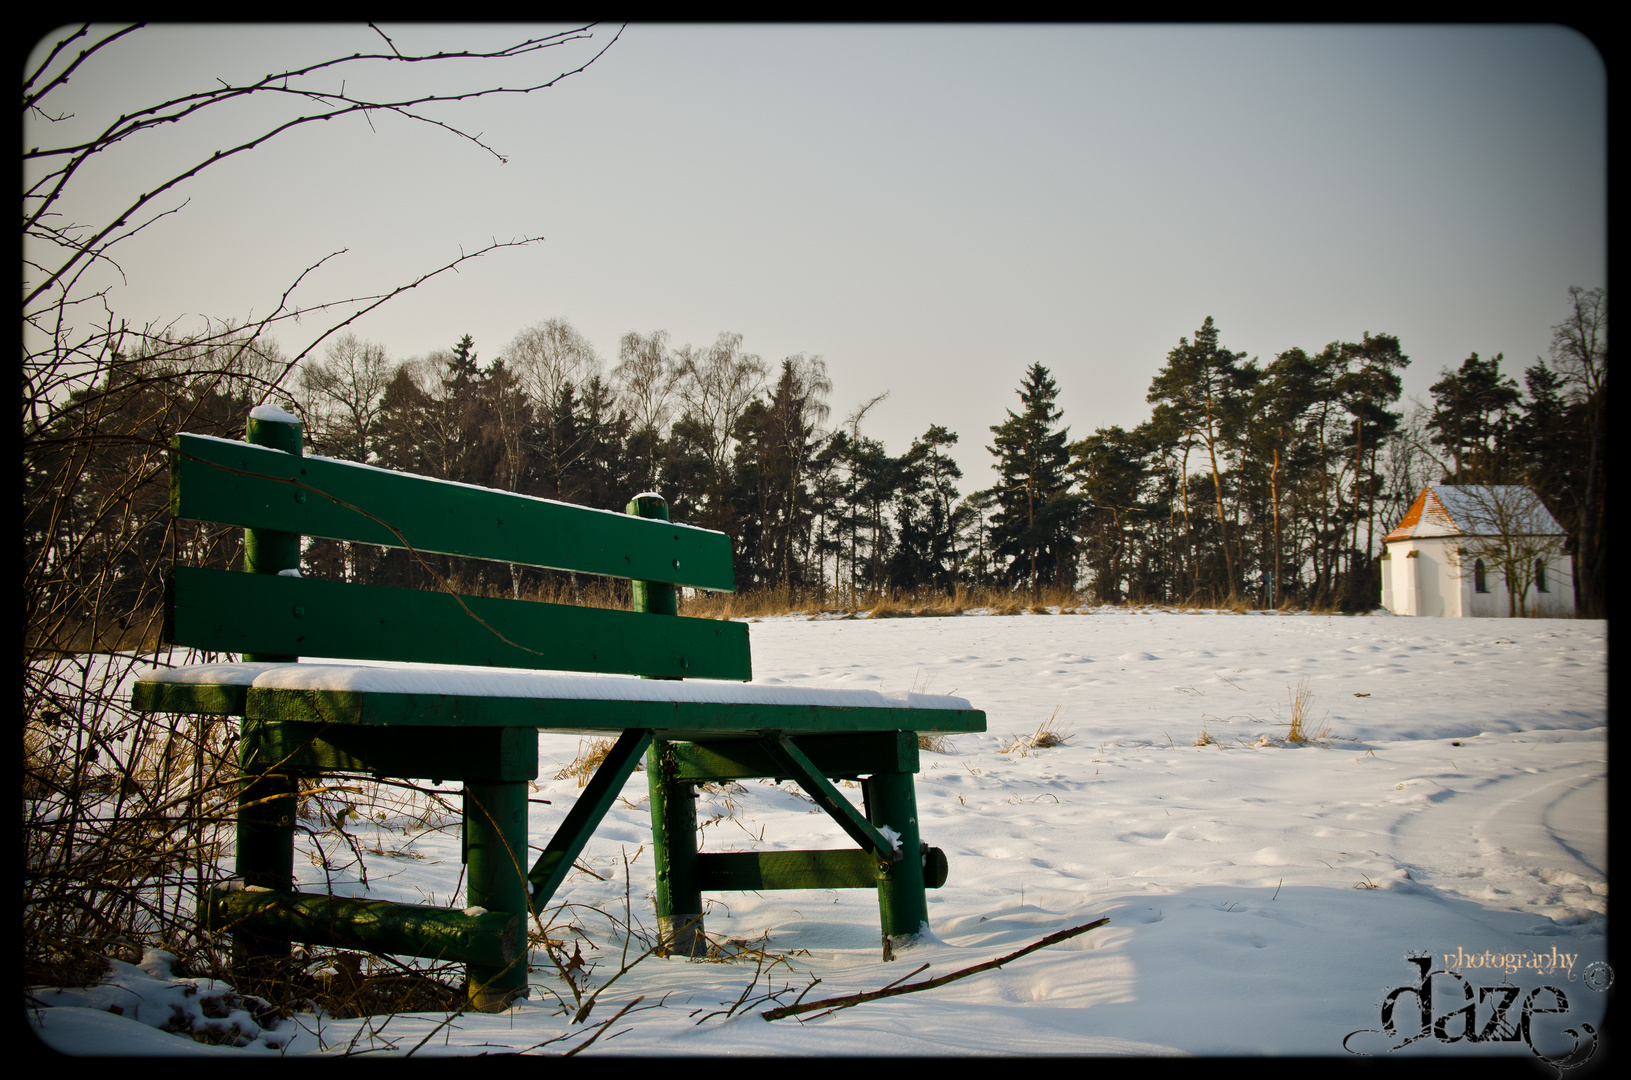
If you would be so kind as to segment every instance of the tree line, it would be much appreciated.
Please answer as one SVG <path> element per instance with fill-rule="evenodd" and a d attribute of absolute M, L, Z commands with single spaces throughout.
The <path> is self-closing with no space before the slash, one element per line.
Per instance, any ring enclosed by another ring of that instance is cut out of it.
<path fill-rule="evenodd" d="M 893 456 L 860 429 L 869 404 L 829 430 L 831 379 L 821 356 L 792 355 L 773 365 L 743 347 L 742 335 L 723 331 L 710 346 L 672 345 L 666 331 L 624 334 L 615 364 L 607 363 L 565 319 L 550 319 L 518 333 L 491 363 L 483 363 L 469 335 L 449 349 L 393 364 L 380 346 L 346 335 L 333 342 L 323 359 L 300 368 L 295 407 L 304 418 L 313 452 L 447 479 L 617 510 L 637 493 L 657 489 L 669 499 L 672 519 L 726 532 L 735 540 L 738 589 L 790 585 L 802 595 L 881 585 L 952 587 L 962 567 L 968 516 L 955 486 L 962 473 L 946 452 L 957 436 L 932 425 L 905 455 Z M 422 584 L 432 568 L 406 554 L 314 541 L 304 556 L 318 573 L 379 583 Z M 520 592 L 536 572 L 455 562 L 447 566 L 485 584 Z"/>
<path fill-rule="evenodd" d="M 281 382 L 316 454 L 614 510 L 642 491 L 662 491 L 676 520 L 727 532 L 735 542 L 738 589 L 783 588 L 799 603 L 867 593 L 993 587 L 1028 592 L 1070 590 L 1098 602 L 1232 604 L 1370 610 L 1379 600 L 1381 540 L 1426 483 L 1529 484 L 1569 534 L 1582 614 L 1604 611 L 1606 294 L 1575 288 L 1568 319 L 1556 327 L 1551 356 L 1525 369 L 1523 386 L 1501 371 L 1504 358 L 1471 356 L 1432 385 L 1430 403 L 1401 408 L 1401 374 L 1411 361 L 1391 333 L 1280 353 L 1266 364 L 1226 348 L 1211 317 L 1170 351 L 1149 385 L 1150 418 L 1130 430 L 1114 425 L 1072 441 L 1051 371 L 1037 362 L 1024 373 L 1015 408 L 989 430 L 999 483 L 966 494 L 952 450 L 959 435 L 933 423 L 900 454 L 863 432 L 874 399 L 829 425 L 832 384 L 823 358 L 797 354 L 769 364 L 728 331 L 708 346 L 673 345 L 665 331 L 624 334 L 612 364 L 563 318 L 528 327 L 485 363 L 468 334 L 450 348 L 395 362 L 381 346 L 345 333 Z M 100 421 L 162 437 L 183 414 L 193 430 L 236 433 L 255 395 L 287 369 L 273 342 L 216 334 L 193 354 L 169 344 L 161 357 L 122 360 L 93 392 Z M 167 541 L 161 477 L 125 475 L 121 460 L 148 452 L 128 440 L 64 440 L 95 451 L 85 466 L 85 511 L 103 523 L 146 522 L 147 539 L 110 545 L 124 565 L 104 569 L 129 592 L 156 589 Z M 311 539 L 303 556 L 311 574 L 426 588 L 450 577 L 516 596 L 550 576 L 540 571 Z M 231 530 L 196 529 L 184 556 L 229 565 L 236 556 Z M 34 510 L 26 543 L 47 543 L 49 533 L 95 543 L 92 523 L 40 522 Z M 215 373 L 191 401 L 171 370 L 180 365 Z"/>
<path fill-rule="evenodd" d="M 1033 467 L 1003 473 L 1010 505 L 1018 507 L 1023 487 L 1031 533 L 1002 550 L 1027 560 L 1008 564 L 1037 581 L 1087 580 L 1103 602 L 1182 600 L 1369 610 L 1379 599 L 1382 538 L 1427 484 L 1528 486 L 1566 531 L 1581 615 L 1606 614 L 1606 431 L 1607 304 L 1605 290 L 1573 288 L 1568 317 L 1555 327 L 1550 357 L 1525 368 L 1523 386 L 1500 370 L 1504 357 L 1469 357 L 1430 386 L 1431 402 L 1400 409 L 1401 374 L 1410 362 L 1394 334 L 1364 334 L 1359 342 L 1333 342 L 1316 352 L 1293 347 L 1263 364 L 1223 347 L 1212 318 L 1172 349 L 1149 387 L 1150 418 L 1135 428 L 1105 427 L 1074 443 L 1043 440 L 1056 390 L 1044 369 L 1034 366 L 1021 393 L 1025 413 L 1010 416 L 1005 432 L 1027 431 Z"/>

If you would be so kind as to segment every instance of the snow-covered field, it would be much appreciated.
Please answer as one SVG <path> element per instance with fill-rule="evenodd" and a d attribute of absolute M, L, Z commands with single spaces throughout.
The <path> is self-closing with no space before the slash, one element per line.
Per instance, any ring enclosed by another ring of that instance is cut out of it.
<path fill-rule="evenodd" d="M 1108 925 L 946 986 L 811 1018 L 765 1021 L 756 1007 L 720 1016 L 755 978 L 755 964 L 645 959 L 607 990 L 586 1023 L 573 1028 L 557 1001 L 567 987 L 539 955 L 530 1000 L 503 1014 L 335 1020 L 298 1015 L 243 1049 L 202 1045 L 149 1027 L 208 994 L 167 979 L 162 956 L 92 991 L 40 995 L 57 1007 L 28 1010 L 45 1042 L 69 1053 L 321 1054 L 448 1054 L 570 1048 L 635 998 L 644 998 L 584 1053 L 691 1055 L 1194 1054 L 1558 1055 L 1591 1045 L 1616 988 L 1608 990 L 1607 626 L 1602 621 L 1415 619 L 1108 610 L 1080 614 L 844 621 L 761 620 L 751 630 L 758 683 L 956 693 L 988 713 L 989 733 L 953 737 L 948 753 L 925 752 L 917 786 L 924 840 L 948 853 L 950 880 L 928 900 L 933 939 L 881 962 L 875 897 L 863 891 L 714 894 L 706 928 L 717 939 L 756 942 L 784 958 L 749 996 L 788 986 L 787 1003 L 817 977 L 805 1000 L 880 988 L 927 964 L 912 981 L 948 974 L 1102 916 Z M 701 799 L 704 850 L 848 845 L 836 826 L 786 786 L 751 783 Z M 634 918 L 651 926 L 646 776 L 637 773 L 580 861 L 596 873 L 571 876 L 556 899 L 623 914 L 627 871 Z M 460 873 L 457 828 L 417 836 L 408 853 L 369 857 L 369 894 L 388 899 L 447 902 Z M 533 843 L 541 843 L 576 795 L 575 781 L 551 779 L 580 749 L 576 737 L 541 736 L 540 805 L 533 805 Z M 595 945 L 593 985 L 617 971 L 624 942 L 598 913 L 568 908 Z M 1291 698 L 1301 685 L 1311 696 L 1315 745 L 1286 745 Z M 1063 745 L 1003 752 L 1052 718 Z M 404 851 L 401 830 L 379 837 L 382 851 Z M 1427 1026 L 1416 988 L 1432 974 Z"/>

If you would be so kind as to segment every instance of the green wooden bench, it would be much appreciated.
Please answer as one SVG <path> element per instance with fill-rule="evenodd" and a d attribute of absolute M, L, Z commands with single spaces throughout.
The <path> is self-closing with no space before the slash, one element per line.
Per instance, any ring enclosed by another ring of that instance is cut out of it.
<path fill-rule="evenodd" d="M 241 717 L 236 877 L 202 899 L 208 925 L 233 934 L 234 962 L 241 972 L 274 971 L 294 941 L 464 963 L 473 1007 L 499 1010 L 527 989 L 527 918 L 549 904 L 591 835 L 642 759 L 648 770 L 660 940 L 666 952 L 699 956 L 704 950 L 702 893 L 721 890 L 872 888 L 878 895 L 885 953 L 928 929 L 925 889 L 945 881 L 945 856 L 920 842 L 914 791 L 919 732 L 983 732 L 986 717 L 959 698 L 753 685 L 746 625 L 676 615 L 676 586 L 731 591 L 734 566 L 726 534 L 670 523 L 661 497 L 640 495 L 620 514 L 301 454 L 301 429 L 292 416 L 262 407 L 248 420 L 245 442 L 182 434 L 171 445 L 172 516 L 244 527 L 244 573 L 176 566 L 166 582 L 165 641 L 244 657 L 243 662 L 149 670 L 134 685 L 137 710 Z M 463 782 L 466 908 L 391 903 L 295 891 L 293 858 L 298 780 L 335 772 Z M 322 537 L 631 579 L 635 611 L 617 611 L 300 578 L 300 537 Z M 840 850 L 698 853 L 694 786 L 744 778 L 792 779 L 813 797 L 856 845 Z M 614 746 L 543 848 L 528 848 L 528 783 L 538 775 L 538 731 L 616 736 Z M 832 778 L 860 779 L 864 808 L 858 809 L 834 787 Z M 299 663 L 300 655 L 365 663 Z"/>

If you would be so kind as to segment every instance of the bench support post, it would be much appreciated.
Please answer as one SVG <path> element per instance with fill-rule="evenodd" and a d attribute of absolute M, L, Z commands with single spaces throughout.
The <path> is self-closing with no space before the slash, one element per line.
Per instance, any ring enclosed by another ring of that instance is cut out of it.
<path fill-rule="evenodd" d="M 297 783 L 291 775 L 266 775 L 277 763 L 261 752 L 260 739 L 267 733 L 261 728 L 252 736 L 246 725 L 240 749 L 240 788 L 238 804 L 236 870 L 245 885 L 287 892 L 293 888 L 293 847 L 297 801 Z M 289 961 L 292 941 L 285 935 L 234 934 L 232 957 L 240 987 L 250 993 L 255 985 L 277 977 L 276 969 Z M 300 566 L 300 535 L 265 529 L 244 530 L 244 571 L 251 573 L 273 574 Z M 302 429 L 300 423 L 248 418 L 244 441 L 298 456 L 302 455 Z M 245 653 L 245 661 L 293 661 L 299 658 L 290 655 Z"/>
<path fill-rule="evenodd" d="M 676 778 L 672 744 L 654 738 L 646 757 L 650 796 L 656 888 L 656 911 L 662 955 L 702 956 L 706 953 L 694 787 Z"/>
<path fill-rule="evenodd" d="M 676 768 L 671 744 L 655 738 L 646 753 L 656 881 L 656 910 L 661 955 L 703 956 L 707 949 L 702 910 L 694 787 L 676 779 Z M 673 616 L 677 614 L 677 595 L 673 583 L 632 580 L 634 611 Z M 628 502 L 626 513 L 650 519 L 670 520 L 666 500 L 649 492 Z"/>
<path fill-rule="evenodd" d="M 287 772 L 276 772 L 277 762 L 262 750 L 267 732 L 265 726 L 245 724 L 240 744 L 240 780 L 236 828 L 236 873 L 244 886 L 267 889 L 282 893 L 292 891 L 295 820 L 297 807 L 297 780 Z M 244 992 L 267 996 L 291 956 L 291 938 L 286 934 L 233 932 L 231 960 L 237 985 Z"/>
<path fill-rule="evenodd" d="M 527 784 L 523 782 L 467 780 L 465 785 L 466 907 L 516 915 L 525 922 L 529 907 L 529 887 L 526 862 Z M 467 994 L 474 1009 L 486 1012 L 503 1011 L 517 998 L 527 995 L 528 950 L 523 946 L 513 963 L 496 967 L 472 963 L 467 966 Z M 523 925 L 520 936 L 524 943 L 527 935 Z"/>
<path fill-rule="evenodd" d="M 893 959 L 893 948 L 912 943 L 927 927 L 927 912 L 922 849 L 912 773 L 874 773 L 863 782 L 869 818 L 875 827 L 889 827 L 897 836 L 903 857 L 896 862 L 878 862 L 878 899 L 881 919 L 884 959 Z"/>

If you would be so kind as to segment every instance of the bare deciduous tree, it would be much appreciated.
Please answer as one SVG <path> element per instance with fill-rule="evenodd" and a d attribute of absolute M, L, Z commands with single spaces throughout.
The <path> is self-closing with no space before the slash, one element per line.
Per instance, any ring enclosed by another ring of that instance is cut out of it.
<path fill-rule="evenodd" d="M 580 390 L 602 371 L 603 364 L 590 342 L 565 319 L 551 318 L 519 332 L 506 348 L 504 358 L 506 365 L 530 398 L 542 408 L 553 408 L 567 383 Z"/>
<path fill-rule="evenodd" d="M 604 364 L 589 341 L 565 319 L 551 318 L 519 332 L 506 348 L 504 363 L 525 395 L 534 403 L 538 418 L 536 456 L 539 469 L 548 482 L 548 495 L 558 498 L 568 498 L 566 475 L 575 468 L 588 448 L 574 420 L 583 389 L 600 378 Z"/>
<path fill-rule="evenodd" d="M 705 350 L 694 350 L 689 346 L 682 347 L 680 354 L 683 376 L 679 389 L 679 396 L 685 410 L 702 425 L 708 437 L 707 456 L 717 474 L 722 473 L 729 459 L 733 429 L 749 402 L 764 389 L 768 368 L 759 356 L 742 350 L 742 334 L 722 331 L 714 345 Z"/>
<path fill-rule="evenodd" d="M 384 393 L 394 373 L 383 345 L 359 339 L 348 331 L 328 343 L 325 361 L 308 361 L 300 367 L 300 385 L 305 394 L 307 437 L 323 452 L 365 463 L 376 453 Z"/>
<path fill-rule="evenodd" d="M 1593 617 L 1606 617 L 1608 543 L 1607 538 L 1606 492 L 1608 337 L 1609 324 L 1606 290 L 1575 287 L 1569 289 L 1572 307 L 1566 320 L 1555 327 L 1550 351 L 1554 368 L 1563 376 L 1571 398 L 1585 411 L 1587 458 L 1579 496 L 1580 520 L 1576 554 L 1579 575 L 1578 588 L 1583 614 Z"/>
<path fill-rule="evenodd" d="M 643 336 L 636 332 L 626 333 L 620 341 L 620 361 L 612 374 L 617 383 L 620 400 L 630 412 L 634 436 L 646 450 L 648 473 L 655 473 L 657 446 L 672 417 L 671 403 L 682 372 L 667 347 L 668 332 L 659 330 Z"/>
<path fill-rule="evenodd" d="M 1530 593 L 1545 583 L 1544 568 L 1557 565 L 1566 558 L 1567 538 L 1535 492 L 1526 485 L 1465 485 L 1454 488 L 1457 505 L 1453 511 L 1467 536 L 1459 542 L 1462 574 L 1470 573 L 1479 561 L 1495 568 L 1505 584 L 1508 596 L 1509 616 L 1527 616 Z"/>

